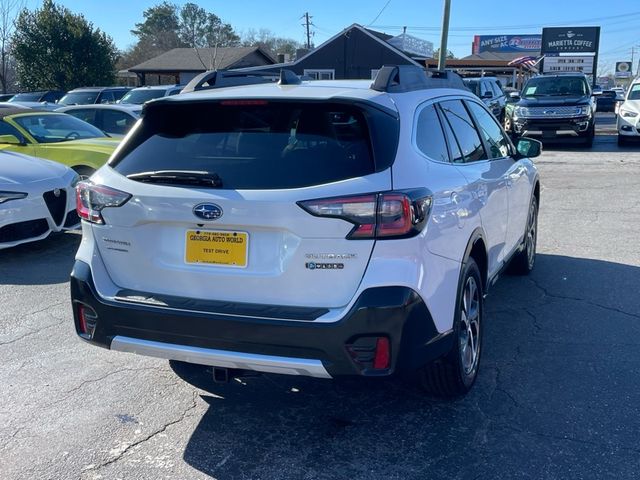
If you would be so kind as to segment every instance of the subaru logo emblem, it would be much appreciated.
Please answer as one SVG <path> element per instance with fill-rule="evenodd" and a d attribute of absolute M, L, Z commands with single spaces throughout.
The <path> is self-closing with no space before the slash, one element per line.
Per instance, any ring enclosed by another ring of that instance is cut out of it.
<path fill-rule="evenodd" d="M 549 115 L 555 115 L 556 113 L 556 111 L 554 110 L 546 110 L 545 109 L 544 114 Z"/>
<path fill-rule="evenodd" d="M 221 207 L 215 204 L 211 203 L 202 203 L 197 205 L 193 208 L 193 212 L 196 217 L 206 220 L 217 220 L 223 215 L 223 211 Z"/>

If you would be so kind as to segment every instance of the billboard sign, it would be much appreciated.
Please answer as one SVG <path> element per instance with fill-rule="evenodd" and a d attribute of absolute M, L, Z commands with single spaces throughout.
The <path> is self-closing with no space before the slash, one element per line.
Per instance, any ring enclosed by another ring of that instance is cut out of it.
<path fill-rule="evenodd" d="M 615 73 L 615 78 L 632 78 L 632 67 L 631 62 L 616 62 Z"/>
<path fill-rule="evenodd" d="M 600 33 L 600 27 L 543 27 L 541 52 L 544 57 L 542 68 L 543 73 L 574 72 L 581 72 L 590 77 L 591 81 L 595 84 Z"/>
<path fill-rule="evenodd" d="M 541 50 L 543 54 L 548 53 L 560 53 L 564 52 L 579 53 L 595 53 L 598 51 L 600 31 L 600 27 L 549 27 L 543 29 Z"/>
<path fill-rule="evenodd" d="M 498 52 L 503 53 L 505 52 L 516 53 L 520 52 L 525 53 L 538 53 L 541 49 L 542 36 L 538 34 L 525 34 L 521 35 L 475 35 L 473 44 L 472 53 L 476 54 L 484 52 Z"/>

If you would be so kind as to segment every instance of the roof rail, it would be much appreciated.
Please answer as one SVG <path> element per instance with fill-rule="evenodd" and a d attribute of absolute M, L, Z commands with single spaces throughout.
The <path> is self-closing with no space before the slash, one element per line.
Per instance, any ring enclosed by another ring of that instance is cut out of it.
<path fill-rule="evenodd" d="M 451 71 L 433 70 L 429 70 L 413 65 L 385 65 L 379 71 L 370 88 L 374 90 L 389 93 L 401 93 L 419 90 L 435 88 L 451 88 L 468 90 L 460 76 L 456 73 Z"/>
<path fill-rule="evenodd" d="M 181 93 L 186 93 L 203 90 L 245 85 L 278 82 L 279 85 L 288 85 L 299 84 L 301 80 L 295 73 L 290 70 L 283 69 L 278 72 L 251 71 L 247 72 L 228 70 L 207 71 L 200 74 L 193 78 L 185 87 Z"/>

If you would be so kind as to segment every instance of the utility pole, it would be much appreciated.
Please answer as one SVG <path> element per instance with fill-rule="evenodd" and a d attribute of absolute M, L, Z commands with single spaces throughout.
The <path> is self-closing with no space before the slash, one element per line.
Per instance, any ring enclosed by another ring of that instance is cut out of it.
<path fill-rule="evenodd" d="M 311 39 L 310 25 L 311 27 L 310 17 L 308 12 L 306 12 L 304 16 L 306 22 L 302 25 L 306 27 L 306 35 L 307 41 L 306 46 L 309 51 L 311 48 L 311 44 L 310 37 Z"/>
<path fill-rule="evenodd" d="M 442 31 L 438 64 L 438 70 L 444 70 L 446 66 L 447 48 L 447 44 L 449 25 L 450 10 L 451 0 L 444 0 L 444 7 L 442 25 Z"/>

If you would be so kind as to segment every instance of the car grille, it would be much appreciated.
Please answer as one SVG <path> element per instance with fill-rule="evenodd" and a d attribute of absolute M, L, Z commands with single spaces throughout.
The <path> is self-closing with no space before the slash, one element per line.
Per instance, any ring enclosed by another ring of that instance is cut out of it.
<path fill-rule="evenodd" d="M 5 243 L 14 242 L 30 238 L 37 237 L 47 232 L 49 228 L 48 222 L 44 219 L 39 219 L 11 224 L 0 228 L 0 243 Z"/>
<path fill-rule="evenodd" d="M 57 190 L 45 192 L 43 195 L 44 200 L 51 215 L 56 225 L 60 225 L 64 218 L 66 211 L 67 198 L 65 190 L 61 189 L 55 189 Z M 59 194 L 56 196 L 55 192 Z"/>
<path fill-rule="evenodd" d="M 558 106 L 556 107 L 526 107 L 524 113 L 527 118 L 563 118 L 585 116 L 580 113 L 581 108 L 574 106 Z"/>

